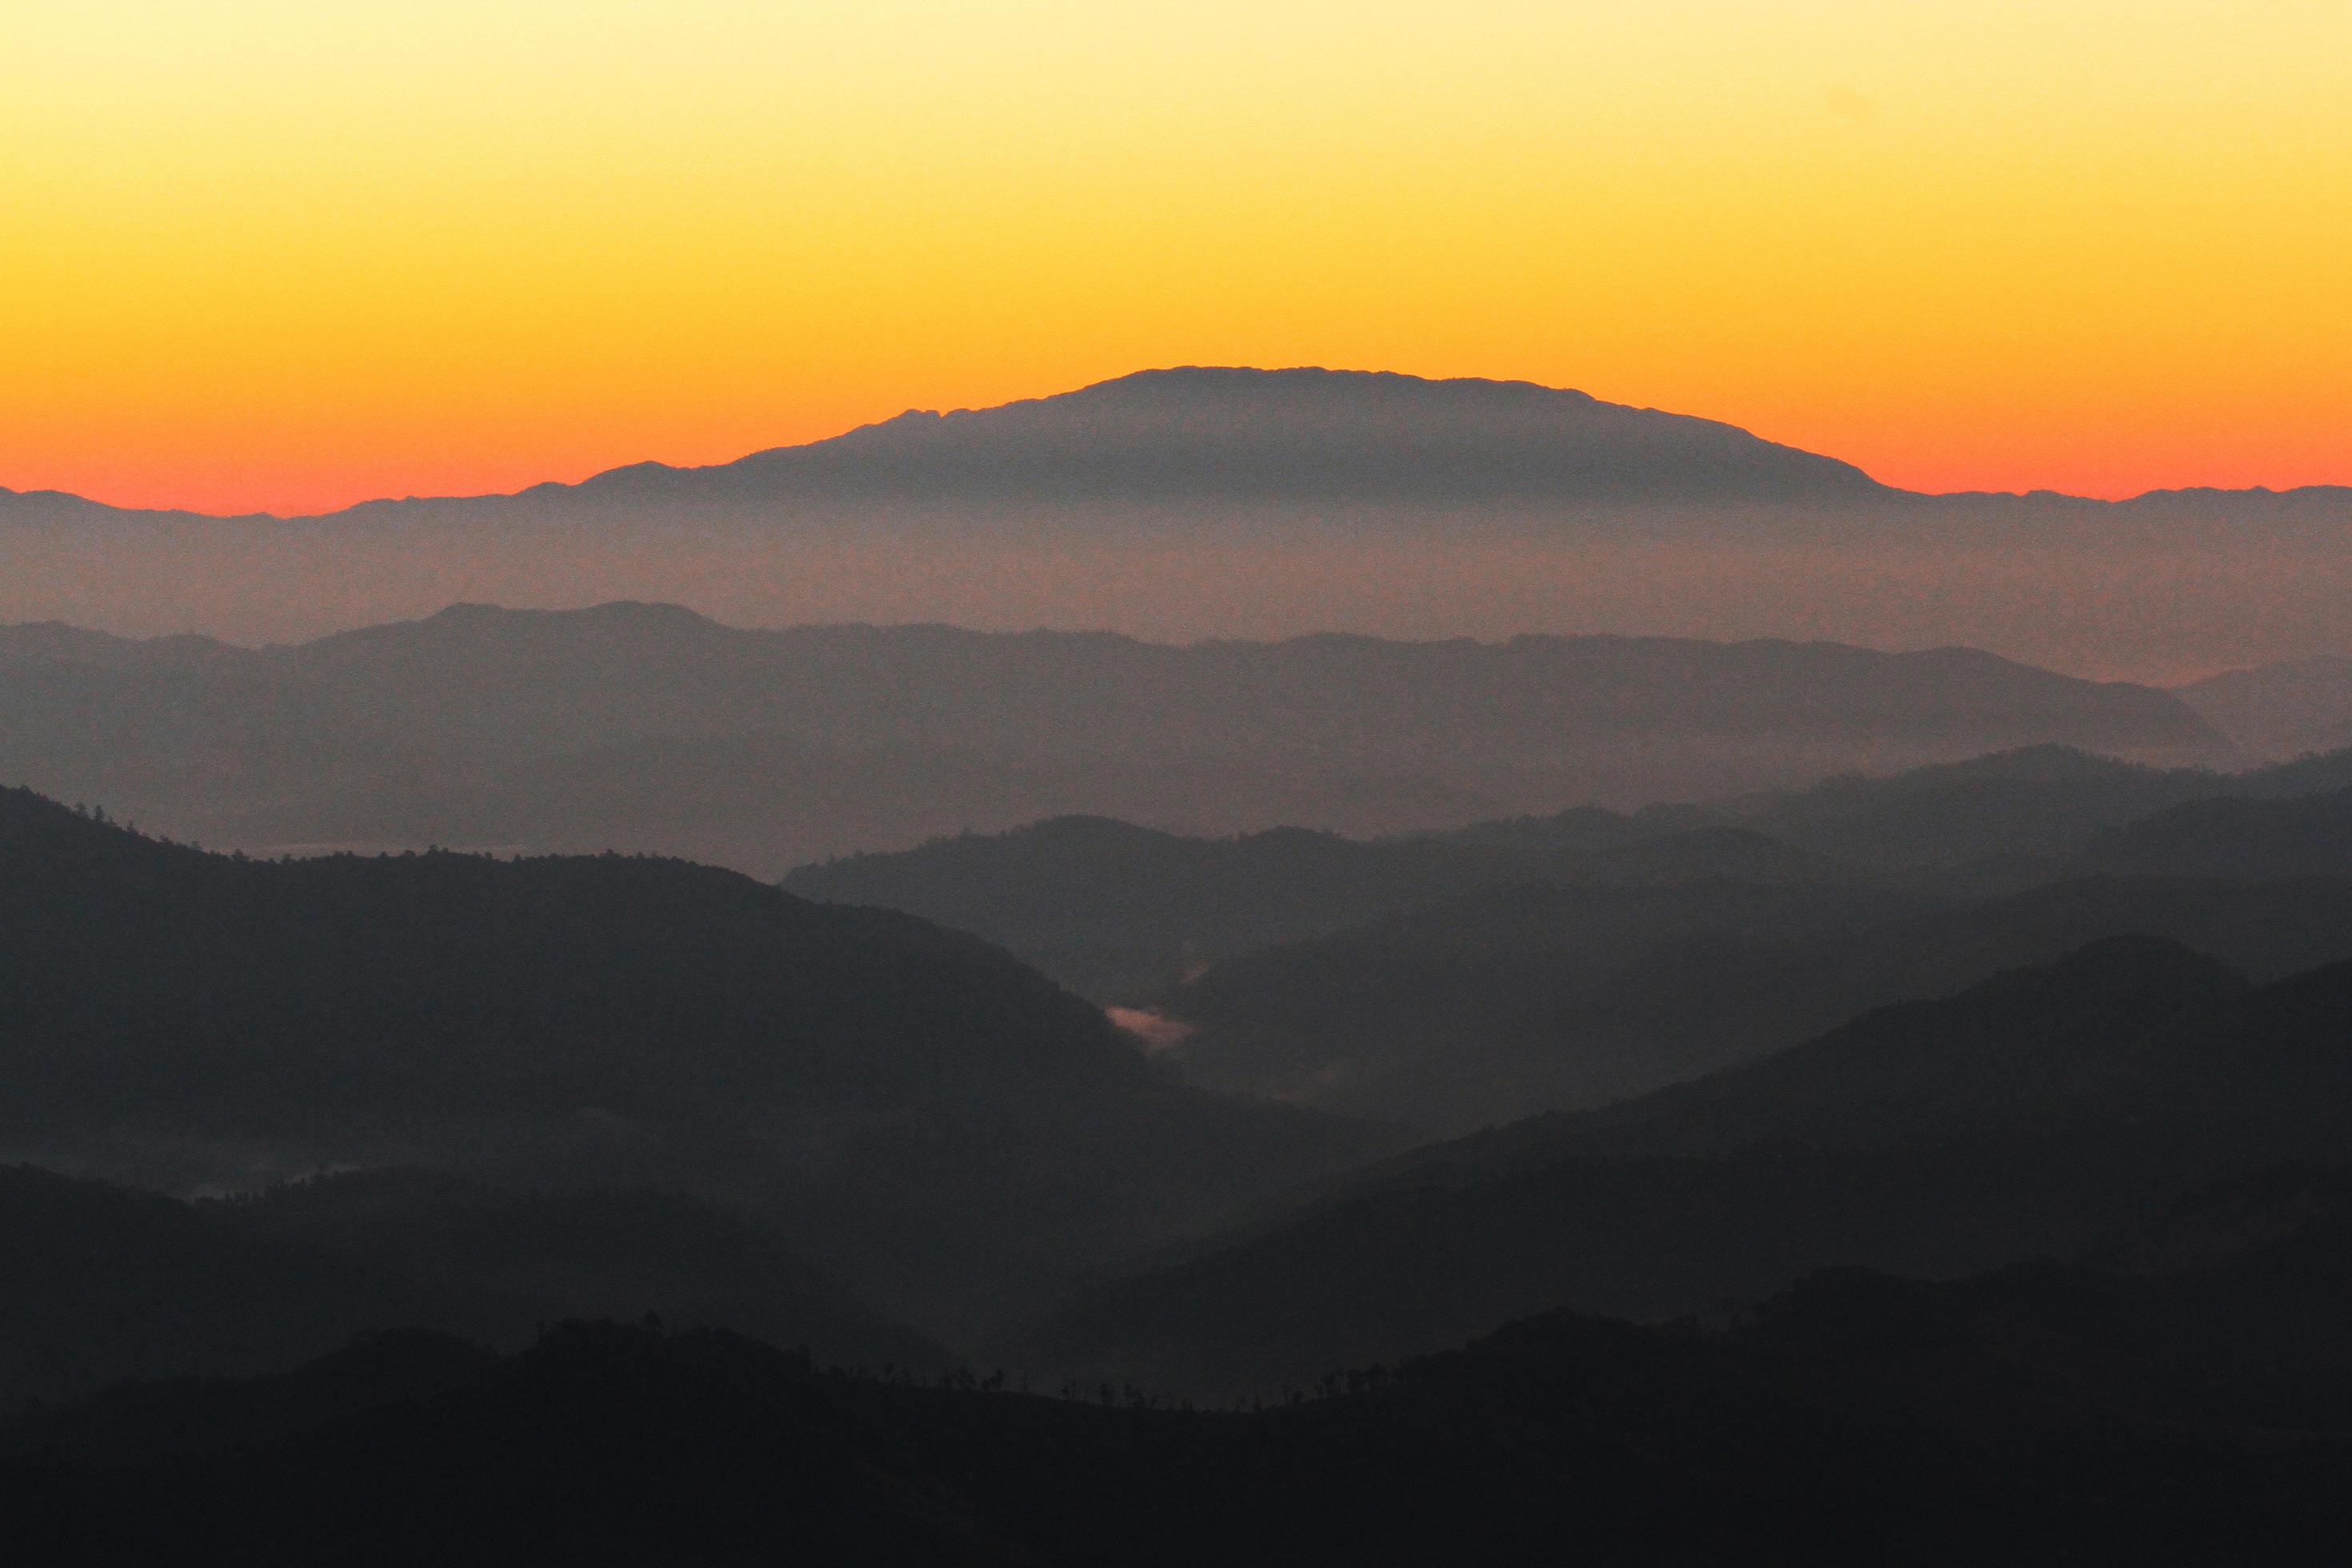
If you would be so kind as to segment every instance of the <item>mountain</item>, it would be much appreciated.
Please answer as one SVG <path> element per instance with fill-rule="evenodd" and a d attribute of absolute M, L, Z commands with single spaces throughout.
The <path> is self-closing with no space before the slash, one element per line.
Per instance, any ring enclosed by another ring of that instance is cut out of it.
<path fill-rule="evenodd" d="M 825 1364 L 950 1366 L 956 1357 L 923 1335 L 889 1321 L 824 1279 L 772 1228 L 680 1194 L 640 1190 L 519 1194 L 418 1172 L 357 1173 L 317 1179 L 253 1195 L 194 1203 L 27 1166 L 0 1167 L 0 1249 L 11 1261 L 11 1286 L 0 1306 L 0 1418 L 128 1379 L 244 1376 L 282 1371 L 366 1333 L 425 1328 L 509 1351 L 528 1345 L 537 1325 L 572 1315 L 612 1315 L 635 1321 L 650 1310 L 677 1326 L 717 1325 L 808 1351 Z"/>
<path fill-rule="evenodd" d="M 2193 802 L 2107 831 L 2086 846 L 2080 859 L 2084 866 L 2105 871 L 2259 879 L 2352 873 L 2352 788 L 2284 798 L 2218 798 Z"/>
<path fill-rule="evenodd" d="M 0 1415 L 15 1415 L 31 1405 L 78 1397 L 117 1380 L 188 1375 L 249 1375 L 278 1370 L 328 1352 L 364 1330 L 422 1324 L 492 1344 L 528 1342 L 531 1305 L 479 1292 L 446 1289 L 382 1273 L 318 1250 L 210 1225 L 189 1205 L 166 1197 L 24 1166 L 0 1167 L 0 1251 L 9 1261 L 10 1286 L 0 1293 Z"/>
<path fill-rule="evenodd" d="M 1439 381 L 1384 373 L 1189 367 L 1140 373 L 1055 396 L 946 414 L 916 410 L 834 438 L 691 469 L 646 463 L 602 474 L 577 487 L 537 487 L 518 501 L 790 508 L 814 500 L 887 499 L 903 502 L 1127 503 L 1204 499 L 1221 502 L 1476 504 L 1501 501 L 1760 502 L 1874 497 L 1884 490 L 1853 466 L 1769 442 L 1718 422 L 1605 403 L 1578 392 L 1481 378 Z"/>
<path fill-rule="evenodd" d="M 2207 958 L 2154 938 L 2114 938 L 2043 966 L 1997 976 L 1948 998 L 1885 1007 L 1780 1055 L 1598 1110 L 1543 1118 L 1419 1152 L 1309 1203 L 1084 1295 L 1038 1330 L 1031 1353 L 1185 1385 L 1290 1375 L 1446 1344 L 1548 1304 L 1663 1319 L 1761 1298 L 1811 1271 L 1849 1264 L 1943 1276 L 2097 1248 L 2223 1174 L 2292 1159 L 2335 1162 L 2352 1126 L 2352 963 L 2253 987 Z"/>
<path fill-rule="evenodd" d="M 1858 930 L 1934 905 L 1927 896 L 1850 883 L 1765 882 L 1729 878 L 1629 885 L 1513 885 L 1214 963 L 1168 993 L 1153 1011 L 1177 1036 L 1165 1056 L 1192 1079 L 1307 1104 L 1341 1105 L 1439 1133 L 1653 1089 L 1746 1053 L 1679 1018 L 1660 1029 L 1546 1025 L 1591 1006 L 1587 999 L 1630 974 L 1656 973 L 1658 994 L 1702 1007 L 1713 997 L 1684 989 L 1693 962 L 1676 974 L 1667 956 L 1743 942 L 1777 949 L 1816 934 L 1831 946 Z M 1782 1043 L 1772 1022 L 1738 1012 L 1749 1050 Z"/>
<path fill-rule="evenodd" d="M 1373 832 L 1448 826 L 1573 802 L 1694 797 L 2051 742 L 2175 762 L 2220 756 L 2221 741 L 2177 699 L 2145 687 L 2079 680 L 1959 648 L 1894 655 L 1831 644 L 1587 637 L 1402 643 L 1340 636 L 1172 647 L 1100 634 L 989 635 L 939 626 L 731 629 L 675 606 L 621 603 L 561 614 L 470 606 L 285 647 L 243 650 L 185 637 L 137 645 L 47 626 L 0 629 L 0 773 L 63 798 L 94 801 L 178 837 L 264 853 L 319 846 L 646 849 L 723 861 L 766 876 L 840 849 L 903 847 L 940 834 L 1080 812 L 1211 834 L 1300 825 Z"/>
<path fill-rule="evenodd" d="M 426 613 L 463 598 L 558 608 L 618 599 L 674 600 L 738 624 L 950 622 L 992 629 L 1099 626 L 1153 640 L 1276 639 L 1328 628 L 1411 637 L 1612 631 L 1727 640 L 1791 633 L 1879 647 L 1977 646 L 2059 668 L 2168 677 L 2352 647 L 2341 539 L 2352 489 L 2163 492 L 2116 504 L 2053 495 L 1925 497 L 1878 486 L 1853 467 L 1714 423 L 1522 384 L 1321 371 L 1196 368 L 1151 372 L 1001 408 L 905 416 L 835 437 L 697 469 L 642 464 L 502 497 L 383 500 L 319 519 L 221 518 L 121 510 L 56 494 L 0 494 L 0 617 L 282 642 Z"/>
<path fill-rule="evenodd" d="M 2061 745 L 2036 745 L 1874 777 L 1833 778 L 1813 787 L 1716 805 L 1717 815 L 1787 841 L 1881 868 L 1978 872 L 1996 882 L 2011 879 L 2039 879 L 2053 874 L 2098 832 L 2174 805 L 2234 792 L 2256 793 L 2272 786 L 2264 773 L 2221 774 L 2200 767 L 2153 767 Z"/>
<path fill-rule="evenodd" d="M 2309 1219 L 2266 1251 L 2215 1268 L 2137 1279 L 2043 1265 L 1941 1283 L 1849 1269 L 1812 1278 L 1728 1328 L 1648 1328 L 1553 1310 L 1433 1357 L 1351 1370 L 1269 1406 L 1204 1412 L 1108 1384 L 1048 1399 L 971 1379 L 939 1387 L 821 1376 L 797 1358 L 730 1336 L 571 1323 L 504 1360 L 424 1333 L 373 1337 L 291 1373 L 237 1383 L 132 1384 L 0 1433 L 0 1552 L 50 1564 L 190 1560 L 265 1565 L 330 1561 L 946 1563 L 1504 1563 L 1575 1558 L 1605 1563 L 2067 1561 L 2079 1563 L 2327 1563 L 2341 1554 L 2352 1388 L 2344 1350 L 2347 1243 L 2339 1214 Z"/>
<path fill-rule="evenodd" d="M 1841 775 L 1804 788 L 1624 813 L 1590 806 L 1370 841 L 1293 829 L 1205 839 L 1098 817 L 1050 819 L 999 834 L 964 833 L 901 851 L 860 853 L 793 869 L 784 885 L 812 899 L 896 908 L 986 936 L 1100 1002 L 1158 1002 L 1177 976 L 1261 948 L 1344 930 L 1474 893 L 1510 887 L 1668 885 L 1704 879 L 1898 885 L 1932 899 L 2011 892 L 2081 873 L 2077 858 L 2100 833 L 2181 805 L 2224 797 L 2289 798 L 2352 784 L 2352 751 L 2236 773 L 2151 766 L 2043 744 L 1872 777 Z"/>
<path fill-rule="evenodd" d="M 2352 658 L 2328 654 L 2249 668 L 2226 671 L 2173 689 L 2180 697 L 2248 756 L 2259 759 L 2284 759 L 2312 752 L 2338 751 L 2352 745 Z"/>
<path fill-rule="evenodd" d="M 898 852 L 868 852 L 797 868 L 783 879 L 786 889 L 814 900 L 898 909 L 988 937 L 1081 992 L 1104 1002 L 1150 1002 L 1192 970 L 1226 956 L 1525 878 L 1536 861 L 1624 843 L 1660 828 L 1654 820 L 1585 807 L 1537 824 L 1364 841 L 1319 831 L 1284 827 L 1218 840 L 1178 835 L 1097 817 L 1057 817 L 997 835 L 964 834 Z"/>
<path fill-rule="evenodd" d="M 2352 879 L 2315 877 L 2254 883 L 2231 878 L 2086 877 L 1989 900 L 1839 882 L 1722 882 L 1622 890 L 1514 888 L 1248 954 L 1210 967 L 1169 994 L 1155 1010 L 1171 1060 L 1199 1082 L 1453 1134 L 1549 1110 L 1596 1106 L 1796 1044 L 1871 1007 L 1958 991 L 2005 970 L 2048 962 L 2092 941 L 2136 934 L 2165 936 L 2263 980 L 2352 958 Z"/>
<path fill-rule="evenodd" d="M 781 516 L 848 501 L 931 508 L 1010 504 L 1129 507 L 1181 500 L 1235 504 L 1465 506 L 1496 503 L 1758 504 L 1873 499 L 1893 494 L 1852 465 L 1765 440 L 1722 422 L 1602 402 L 1580 392 L 1517 382 L 1301 368 L 1181 367 L 1141 372 L 1059 395 L 950 413 L 916 410 L 835 437 L 699 468 L 643 462 L 602 472 L 578 484 L 541 483 L 512 495 L 374 501 L 310 521 L 331 525 L 392 522 L 461 511 L 493 520 L 711 510 Z M 0 491 L 0 516 L 45 514 L 88 521 L 112 510 L 68 496 Z"/>
<path fill-rule="evenodd" d="M 422 1169 L 380 1169 L 323 1175 L 195 1205 L 197 1214 L 215 1227 L 282 1247 L 308 1248 L 414 1286 L 530 1305 L 537 1322 L 570 1317 L 636 1321 L 649 1312 L 675 1328 L 721 1328 L 810 1353 L 820 1364 L 949 1366 L 958 1358 L 929 1337 L 884 1317 L 825 1278 L 782 1231 L 739 1212 L 678 1193 L 646 1188 L 516 1193 Z M 410 1328 L 415 1322 L 385 1314 L 370 1321 L 377 1329 Z"/>
<path fill-rule="evenodd" d="M 670 861 L 609 857 L 504 860 L 445 853 L 263 863 L 154 842 L 20 791 L 0 795 L 0 988 L 10 1021 L 0 1052 L 0 1147 L 173 1190 L 248 1186 L 322 1166 L 424 1165 L 527 1186 L 656 1184 L 730 1200 L 783 1226 L 818 1265 L 861 1295 L 931 1323 L 1050 1285 L 1060 1272 L 1208 1217 L 1245 1196 L 1359 1156 L 1377 1139 L 1294 1110 L 1236 1102 L 1181 1086 L 1144 1060 L 1099 1012 L 983 942 L 897 913 L 814 905 L 733 874 Z"/>

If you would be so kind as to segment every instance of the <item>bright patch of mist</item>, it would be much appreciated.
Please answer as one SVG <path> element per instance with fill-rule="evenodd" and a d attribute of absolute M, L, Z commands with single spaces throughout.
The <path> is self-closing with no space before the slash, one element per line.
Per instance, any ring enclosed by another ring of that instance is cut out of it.
<path fill-rule="evenodd" d="M 1194 1026 L 1170 1016 L 1159 1010 L 1111 1006 L 1106 1009 L 1107 1016 L 1115 1026 L 1137 1038 L 1148 1056 L 1160 1054 L 1176 1047 L 1194 1033 Z"/>

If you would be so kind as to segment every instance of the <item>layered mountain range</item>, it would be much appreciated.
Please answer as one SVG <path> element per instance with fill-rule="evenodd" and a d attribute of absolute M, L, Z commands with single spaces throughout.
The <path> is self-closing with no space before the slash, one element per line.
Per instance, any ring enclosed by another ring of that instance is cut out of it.
<path fill-rule="evenodd" d="M 191 636 L 134 640 L 47 623 L 0 628 L 0 775 L 204 843 L 267 853 L 320 846 L 639 849 L 687 855 L 773 877 L 809 858 L 1080 812 L 1211 834 L 1294 825 L 1365 832 L 1430 828 L 1592 802 L 1622 805 L 1723 795 L 2050 742 L 2170 764 L 2231 765 L 2239 752 L 2178 696 L 2142 686 L 2078 679 L 1964 648 L 1892 654 L 1819 641 L 1521 637 L 1502 643 L 1391 641 L 1349 636 L 1170 646 L 1105 634 L 987 634 L 934 626 L 735 629 L 673 605 L 619 603 L 575 612 L 515 611 L 475 605 L 291 646 L 248 648 Z"/>
<path fill-rule="evenodd" d="M 302 520 L 124 511 L 58 493 L 0 493 L 0 619 L 66 621 L 133 634 L 202 629 L 239 642 L 310 637 L 482 598 L 549 608 L 620 598 L 674 600 L 737 623 L 943 620 L 991 629 L 1101 627 L 1163 640 L 1279 637 L 1332 628 L 1410 637 L 1606 631 L 1721 638 L 1801 634 L 1895 647 L 1961 642 L 2079 670 L 2180 678 L 2336 649 L 2352 638 L 2339 542 L 2352 515 L 2352 489 L 2162 492 L 2116 504 L 2052 495 L 1925 497 L 1880 486 L 1852 466 L 1711 422 L 1523 384 L 1331 371 L 1193 368 L 1150 372 L 997 409 L 909 414 L 835 437 L 695 469 L 645 463 L 509 496 L 384 500 Z"/>

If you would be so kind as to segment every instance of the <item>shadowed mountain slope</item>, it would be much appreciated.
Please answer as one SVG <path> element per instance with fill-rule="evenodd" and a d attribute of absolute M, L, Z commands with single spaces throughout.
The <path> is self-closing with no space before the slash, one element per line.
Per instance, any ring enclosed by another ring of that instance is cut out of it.
<path fill-rule="evenodd" d="M 428 1164 L 536 1184 L 655 1184 L 730 1197 L 777 1218 L 845 1284 L 905 1303 L 1049 1283 L 1055 1268 L 1215 1213 L 1221 1205 L 1361 1152 L 1365 1137 L 1291 1110 L 1240 1104 L 1177 1085 L 1144 1061 L 1097 1011 L 982 942 L 899 914 L 816 906 L 725 871 L 621 857 L 510 861 L 443 854 L 272 863 L 233 859 L 143 839 L 24 793 L 0 794 L 0 985 L 11 1023 L 0 1052 L 0 1137 L 26 1152 L 182 1188 L 331 1165 Z"/>
<path fill-rule="evenodd" d="M 306 1247 L 413 1284 L 531 1304 L 538 1322 L 570 1316 L 635 1321 L 650 1311 L 674 1328 L 721 1327 L 783 1347 L 805 1349 L 820 1364 L 943 1367 L 955 1356 L 929 1337 L 885 1318 L 824 1278 L 783 1232 L 740 1213 L 687 1195 L 647 1188 L 518 1193 L 428 1171 L 387 1169 L 321 1176 L 195 1205 L 200 1215 L 217 1227 L 278 1245 Z M 373 1326 L 396 1329 L 409 1324 L 385 1315 Z"/>
<path fill-rule="evenodd" d="M 742 1216 L 673 1194 L 613 1191 L 521 1195 L 419 1173 L 373 1173 L 320 1179 L 255 1197 L 185 1204 L 165 1196 L 22 1166 L 0 1168 L 0 1255 L 9 1259 L 9 1288 L 0 1294 L 0 1417 L 128 1378 L 247 1375 L 283 1369 L 331 1350 L 359 1333 L 425 1327 L 509 1351 L 529 1344 L 536 1324 L 585 1312 L 636 1320 L 650 1310 L 679 1327 L 712 1323 L 811 1352 L 822 1363 L 946 1366 L 954 1358 L 929 1339 L 880 1317 L 819 1277 L 777 1233 Z"/>
<path fill-rule="evenodd" d="M 1176 1381 L 1312 1373 L 1313 1367 L 1446 1343 L 1545 1303 L 1664 1317 L 1768 1294 L 1810 1270 L 1848 1263 L 1943 1275 L 2095 1247 L 2221 1173 L 2288 1158 L 2337 1159 L 2352 1123 L 2352 964 L 2255 987 L 2177 944 L 2133 937 L 2098 943 L 2048 966 L 1998 976 L 1948 999 L 1883 1008 L 1783 1055 L 1594 1112 L 1543 1118 L 1416 1153 L 1295 1214 L 1100 1290 L 1059 1316 L 1043 1341 L 1073 1363 L 1122 1366 Z"/>
<path fill-rule="evenodd" d="M 32 1403 L 78 1397 L 115 1380 L 193 1374 L 245 1375 L 277 1370 L 327 1352 L 362 1331 L 421 1323 L 489 1343 L 520 1343 L 531 1331 L 531 1304 L 404 1279 L 310 1248 L 211 1225 L 186 1205 L 161 1195 L 16 1165 L 0 1168 L 0 1255 L 8 1259 L 8 1286 L 0 1292 L 0 1414 L 15 1415 Z"/>
<path fill-rule="evenodd" d="M 2265 879 L 2303 876 L 2352 874 L 2352 788 L 2281 799 L 2213 799 L 2198 801 L 2109 830 L 2090 842 L 2081 857 L 2082 865 L 2103 871 Z"/>
<path fill-rule="evenodd" d="M 1957 991 L 2007 969 L 2049 962 L 2088 942 L 2134 934 L 2163 935 L 2263 980 L 2352 957 L 2352 879 L 2306 878 L 2274 881 L 2147 877 L 2076 879 L 1997 899 L 1957 900 L 1917 890 L 1833 883 L 1709 884 L 1625 889 L 1514 889 L 1440 904 L 1407 916 L 1244 955 L 1209 969 L 1163 1000 L 1159 1015 L 1184 1034 L 1170 1055 L 1195 1081 L 1449 1131 L 1625 1097 L 1800 1042 L 1871 1007 Z"/>
<path fill-rule="evenodd" d="M 1180 1409 L 1103 1385 L 1099 1402 L 819 1377 L 793 1358 L 734 1338 L 567 1323 L 505 1361 L 422 1333 L 376 1337 L 284 1375 L 240 1383 L 132 1384 L 0 1435 L 0 1551 L 58 1565 L 163 1558 L 276 1564 L 349 1559 L 361 1547 L 397 1561 L 747 1562 L 803 1557 L 830 1563 L 1499 1563 L 1575 1558 L 1602 1563 L 2063 1561 L 2082 1563 L 2334 1561 L 2347 1526 L 2344 1435 L 2352 1414 L 2343 1227 L 2318 1218 L 2252 1258 L 2156 1279 L 2125 1279 L 2043 1265 L 1943 1284 L 1850 1270 L 1812 1278 L 1729 1329 L 1643 1328 L 1558 1310 L 1513 1323 L 1457 1351 L 1326 1380 L 1317 1396 L 1252 1412 Z"/>

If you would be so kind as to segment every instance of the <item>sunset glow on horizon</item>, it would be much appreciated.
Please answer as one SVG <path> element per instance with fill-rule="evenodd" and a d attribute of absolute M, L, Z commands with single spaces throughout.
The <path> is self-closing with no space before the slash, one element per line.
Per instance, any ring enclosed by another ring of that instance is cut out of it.
<path fill-rule="evenodd" d="M 317 511 L 378 496 L 506 490 L 643 459 L 712 463 L 920 407 L 982 406 L 1172 363 L 1303 364 L 1525 379 L 1734 423 L 1917 489 L 2049 488 L 2113 497 L 2160 487 L 2352 483 L 2352 14 L 2340 0 L 1871 5 L 1853 0 L 1412 4 L 1317 0 L 1091 5 L 1041 0 L 779 5 L 530 0 L 343 5 L 88 0 L 8 11 L 0 40 L 0 485 L 204 510 Z"/>

